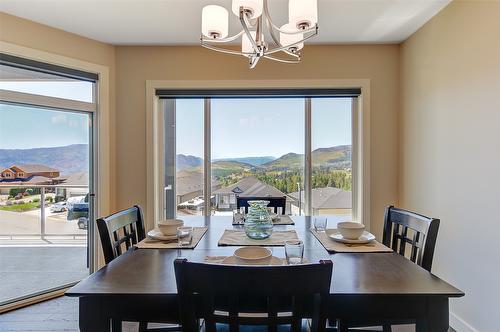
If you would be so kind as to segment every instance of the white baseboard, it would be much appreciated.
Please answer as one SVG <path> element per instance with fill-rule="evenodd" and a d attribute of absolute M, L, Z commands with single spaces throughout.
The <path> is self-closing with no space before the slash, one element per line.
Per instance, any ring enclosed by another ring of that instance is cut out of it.
<path fill-rule="evenodd" d="M 460 332 L 480 332 L 474 328 L 466 322 L 461 318 L 452 312 L 450 312 L 450 319 L 449 323 L 450 325 L 455 331 Z"/>

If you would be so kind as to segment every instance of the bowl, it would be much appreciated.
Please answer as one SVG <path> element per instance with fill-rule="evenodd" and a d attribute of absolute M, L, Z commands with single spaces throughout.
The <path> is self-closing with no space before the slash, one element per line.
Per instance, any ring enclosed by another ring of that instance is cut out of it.
<path fill-rule="evenodd" d="M 159 230 L 163 235 L 168 236 L 172 236 L 177 234 L 177 228 L 183 226 L 183 221 L 178 219 L 168 219 L 160 221 L 159 221 L 157 225 Z"/>
<path fill-rule="evenodd" d="M 349 221 L 347 222 L 340 222 L 337 224 L 337 228 L 340 234 L 346 239 L 354 240 L 359 238 L 363 233 L 365 229 L 365 225 L 361 224 L 362 223 Z"/>
<path fill-rule="evenodd" d="M 244 247 L 235 250 L 234 255 L 237 259 L 246 262 L 261 262 L 263 263 L 270 260 L 272 256 L 272 252 L 268 249 L 263 247 L 255 246 L 250 246 Z"/>

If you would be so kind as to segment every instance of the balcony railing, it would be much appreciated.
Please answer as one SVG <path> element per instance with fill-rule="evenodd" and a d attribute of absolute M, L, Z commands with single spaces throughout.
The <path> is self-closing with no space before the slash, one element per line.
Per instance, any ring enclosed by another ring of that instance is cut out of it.
<path fill-rule="evenodd" d="M 75 240 L 84 240 L 87 236 L 89 209 L 88 199 L 89 187 L 85 185 L 69 185 L 60 184 L 56 185 L 18 185 L 12 186 L 0 185 L 0 240 L 10 240 L 22 238 L 39 238 L 43 240 L 49 237 L 69 238 Z M 10 189 L 21 189 L 17 199 L 9 195 Z M 36 194 L 25 195 L 28 189 Z"/>

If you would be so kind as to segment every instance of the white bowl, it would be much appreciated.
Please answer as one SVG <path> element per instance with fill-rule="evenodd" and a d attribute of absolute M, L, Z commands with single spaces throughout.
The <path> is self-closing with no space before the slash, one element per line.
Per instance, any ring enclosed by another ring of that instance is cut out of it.
<path fill-rule="evenodd" d="M 247 247 L 243 247 L 235 250 L 234 255 L 237 259 L 244 261 L 260 262 L 264 262 L 271 259 L 273 253 L 268 249 L 263 247 L 255 246 L 249 246 Z"/>
<path fill-rule="evenodd" d="M 178 219 L 167 219 L 158 222 L 158 228 L 161 233 L 166 236 L 172 236 L 177 234 L 177 228 L 183 226 L 183 221 Z"/>
<path fill-rule="evenodd" d="M 349 221 L 350 222 L 340 222 L 337 224 L 337 228 L 340 234 L 346 239 L 355 240 L 353 239 L 358 239 L 363 233 L 365 229 L 365 225 L 361 224 L 361 223 Z"/>

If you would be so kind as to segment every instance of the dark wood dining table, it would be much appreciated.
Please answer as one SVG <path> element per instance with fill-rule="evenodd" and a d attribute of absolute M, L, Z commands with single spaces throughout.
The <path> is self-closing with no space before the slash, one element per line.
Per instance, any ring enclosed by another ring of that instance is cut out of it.
<path fill-rule="evenodd" d="M 464 296 L 463 292 L 396 253 L 328 253 L 309 230 L 312 224 L 312 217 L 293 216 L 295 225 L 285 226 L 275 226 L 275 229 L 295 229 L 299 237 L 304 243 L 304 258 L 311 263 L 323 259 L 333 260 L 333 270 L 328 307 L 329 316 L 341 319 L 346 322 L 364 321 L 386 319 L 410 319 L 417 322 L 417 331 L 447 331 L 449 323 L 449 299 Z M 232 217 L 220 216 L 203 217 L 198 215 L 182 218 L 187 226 L 208 226 L 208 231 L 194 249 L 138 249 L 129 251 L 80 282 L 65 293 L 69 297 L 79 297 L 79 323 L 81 332 L 109 332 L 111 318 L 124 320 L 156 322 L 174 321 L 178 320 L 177 291 L 173 263 L 176 258 L 186 258 L 191 261 L 204 262 L 206 256 L 231 256 L 237 247 L 218 247 L 218 242 L 225 229 L 242 228 L 232 225 Z M 284 258 L 284 247 L 269 247 L 275 256 Z M 329 227 L 335 227 L 338 218 L 329 217 Z"/>

